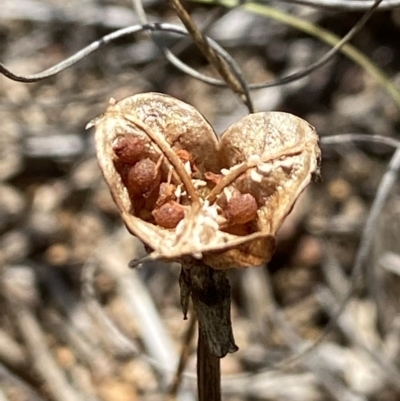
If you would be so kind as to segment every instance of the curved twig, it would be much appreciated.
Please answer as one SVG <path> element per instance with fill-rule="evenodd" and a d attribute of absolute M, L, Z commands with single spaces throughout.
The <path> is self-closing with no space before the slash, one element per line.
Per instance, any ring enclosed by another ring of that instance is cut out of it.
<path fill-rule="evenodd" d="M 152 40 L 158 47 L 168 61 L 178 69 L 190 76 L 205 83 L 216 86 L 226 86 L 225 82 L 202 74 L 185 63 L 178 58 L 171 50 L 164 46 L 159 41 L 154 35 L 151 35 Z M 147 24 L 148 20 L 142 2 L 139 0 L 131 0 L 135 11 L 139 18 L 141 24 Z M 209 27 L 209 26 L 215 22 L 215 16 L 213 16 L 210 21 L 203 22 L 202 30 L 204 34 Z M 183 51 L 182 47 L 180 47 L 179 51 Z"/>
<path fill-rule="evenodd" d="M 371 8 L 367 11 L 353 28 L 335 46 L 316 62 L 302 70 L 276 80 L 271 82 L 247 85 L 236 63 L 225 50 L 220 47 L 216 42 L 209 38 L 206 39 L 210 45 L 228 64 L 234 74 L 242 86 L 246 97 L 250 99 L 249 90 L 259 89 L 277 86 L 295 81 L 306 76 L 332 59 L 339 50 L 358 33 L 377 8 L 384 0 L 375 0 Z M 189 35 L 187 31 L 177 26 L 163 23 L 156 23 L 152 24 L 146 24 L 136 25 L 118 30 L 96 41 L 60 63 L 40 73 L 31 75 L 23 76 L 14 74 L 10 71 L 0 62 L 0 73 L 15 81 L 24 82 L 36 82 L 40 80 L 54 75 L 73 65 L 88 55 L 114 40 L 129 34 L 137 33 L 145 30 L 154 31 L 164 31 L 176 33 L 184 35 Z M 188 66 L 175 57 L 174 61 L 168 58 L 175 66 L 193 77 L 211 85 L 218 86 L 226 86 L 225 82 L 220 80 L 205 76 L 199 73 Z"/>
<path fill-rule="evenodd" d="M 250 85 L 251 89 L 258 89 L 285 84 L 297 80 L 306 76 L 312 72 L 328 63 L 338 52 L 344 45 L 348 42 L 363 28 L 366 23 L 376 10 L 380 4 L 384 0 L 376 0 L 372 6 L 343 38 L 330 50 L 323 56 L 318 60 L 302 70 L 301 70 L 272 82 L 263 84 Z"/>
<path fill-rule="evenodd" d="M 226 62 L 210 45 L 206 37 L 199 29 L 185 8 L 179 0 L 167 0 L 170 5 L 174 10 L 192 37 L 194 42 L 213 67 L 215 68 L 231 90 L 239 96 L 242 101 L 248 108 L 250 112 L 254 112 L 254 108 L 252 104 L 251 99 L 247 94 L 248 90 L 247 83 L 239 81 L 228 64 Z"/>
<path fill-rule="evenodd" d="M 307 67 L 292 74 L 269 82 L 250 84 L 249 85 L 250 90 L 261 89 L 278 86 L 292 82 L 302 78 L 328 63 L 343 47 L 347 43 L 362 29 L 370 17 L 384 0 L 375 0 L 372 5 L 362 17 L 344 37 L 334 45 L 334 47 L 318 60 Z M 225 82 L 220 80 L 204 76 L 200 77 L 202 81 L 215 86 L 226 86 Z M 256 10 L 258 6 L 261 7 L 267 7 L 256 2 L 250 2 L 245 5 L 245 9 L 252 11 Z M 196 76 L 191 72 L 189 66 L 189 71 L 186 67 L 185 72 L 189 74 L 196 79 L 200 79 L 196 71 Z M 182 65 L 175 65 L 180 69 Z M 268 9 L 273 10 L 272 8 L 268 7 Z"/>
<path fill-rule="evenodd" d="M 365 223 L 356 257 L 353 268 L 352 275 L 355 282 L 360 277 L 364 267 L 366 266 L 366 262 L 371 250 L 372 241 L 376 232 L 377 221 L 385 203 L 396 181 L 400 168 L 400 146 L 393 155 L 389 163 L 387 170 L 382 178 L 368 216 Z"/>
<path fill-rule="evenodd" d="M 335 135 L 323 137 L 320 139 L 321 145 L 333 145 L 342 143 L 346 143 L 354 141 L 374 143 L 378 143 L 392 147 L 396 148 L 400 148 L 400 140 L 395 139 L 390 137 L 387 137 L 379 135 L 357 134 L 338 134 L 340 135 Z"/>
<path fill-rule="evenodd" d="M 364 7 L 367 11 L 348 33 L 341 40 L 336 43 L 334 47 L 318 60 L 307 67 L 301 70 L 287 76 L 269 82 L 249 84 L 248 86 L 250 90 L 263 89 L 278 86 L 292 82 L 302 78 L 328 63 L 342 48 L 347 43 L 362 29 L 368 20 L 384 0 L 376 0 L 370 3 L 370 8 Z M 199 73 L 171 54 L 170 53 L 168 60 L 179 69 L 196 79 L 200 80 L 208 84 L 215 86 L 225 87 L 226 85 L 225 81 L 209 77 Z M 253 6 L 257 6 L 257 3 L 253 3 Z M 246 5 L 250 7 L 251 3 Z"/>
<path fill-rule="evenodd" d="M 33 83 L 51 77 L 72 66 L 84 58 L 105 45 L 117 39 L 130 34 L 138 33 L 144 31 L 161 31 L 174 33 L 182 35 L 189 35 L 187 31 L 183 28 L 172 24 L 164 23 L 150 23 L 145 25 L 140 24 L 121 29 L 104 36 L 79 51 L 70 57 L 50 68 L 39 73 L 25 76 L 15 74 L 6 68 L 4 64 L 0 63 L 0 73 L 10 79 L 18 82 Z M 206 37 L 207 42 L 218 54 L 223 59 L 224 59 L 235 77 L 240 83 L 242 87 L 250 109 L 253 110 L 248 86 L 240 69 L 235 60 L 216 42 L 210 38 Z"/>

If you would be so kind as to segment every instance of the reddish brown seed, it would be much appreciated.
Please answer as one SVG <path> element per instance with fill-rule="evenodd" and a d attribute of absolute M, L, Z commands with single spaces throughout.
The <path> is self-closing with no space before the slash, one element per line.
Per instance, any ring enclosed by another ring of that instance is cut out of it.
<path fill-rule="evenodd" d="M 125 134 L 127 135 L 119 135 L 114 139 L 112 144 L 112 148 L 115 154 L 121 162 L 130 164 L 134 164 L 145 157 L 147 156 L 146 147 L 146 143 L 144 139 L 131 135 Z"/>
<path fill-rule="evenodd" d="M 170 201 L 155 209 L 152 213 L 155 220 L 158 225 L 165 228 L 171 229 L 175 228 L 178 224 L 184 217 L 184 207 L 175 201 Z"/>
<path fill-rule="evenodd" d="M 133 196 L 141 195 L 147 198 L 152 192 L 160 183 L 161 175 L 159 170 L 154 162 L 148 158 L 146 158 L 137 162 L 133 167 L 131 167 L 127 175 L 127 188 L 130 195 Z"/>
<path fill-rule="evenodd" d="M 247 193 L 234 196 L 229 200 L 224 210 L 224 215 L 227 220 L 229 225 L 239 225 L 247 223 L 252 220 L 257 216 L 257 211 L 258 207 L 255 199 L 252 195 Z"/>

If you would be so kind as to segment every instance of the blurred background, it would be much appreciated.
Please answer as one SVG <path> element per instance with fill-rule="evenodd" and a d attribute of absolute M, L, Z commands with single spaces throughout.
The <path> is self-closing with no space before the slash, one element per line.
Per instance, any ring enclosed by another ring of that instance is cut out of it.
<path fill-rule="evenodd" d="M 153 262 L 136 271 L 128 268 L 129 260 L 145 254 L 141 244 L 126 232 L 100 173 L 94 153 L 93 131 L 85 131 L 85 124 L 104 111 L 110 97 L 120 99 L 141 92 L 155 91 L 172 95 L 195 106 L 211 122 L 218 135 L 248 112 L 231 90 L 202 83 L 170 65 L 148 33 L 127 36 L 109 44 L 58 75 L 36 83 L 18 83 L 0 75 L 0 401 L 108 401 L 165 400 L 188 323 L 182 319 L 178 286 L 179 266 Z M 351 44 L 367 57 L 361 65 L 341 53 L 326 65 L 294 83 L 252 91 L 252 98 L 258 111 L 278 110 L 290 112 L 308 120 L 322 137 L 322 180 L 305 191 L 280 231 L 277 252 L 268 266 L 231 272 L 233 327 L 239 351 L 222 359 L 223 400 L 315 401 L 320 400 L 398 400 L 400 396 L 400 235 L 400 205 L 396 176 L 400 157 L 395 153 L 400 125 L 400 10 L 396 1 L 386 1 Z M 359 19 L 367 1 L 312 1 L 318 7 L 279 0 L 259 4 L 259 12 L 231 4 L 184 3 L 197 24 L 231 54 L 241 67 L 248 83 L 269 82 L 311 65 L 331 48 L 320 39 L 265 15 L 268 6 L 343 37 Z M 141 21 L 130 0 L 2 0 L 0 6 L 0 61 L 16 74 L 25 75 L 43 71 L 108 33 Z M 210 77 L 219 77 L 190 40 L 163 32 L 153 35 L 195 70 Z M 157 0 L 142 1 L 148 20 L 181 25 L 167 3 Z M 177 400 L 195 400 L 195 342 Z M 385 87 L 378 78 L 379 71 L 387 76 Z"/>

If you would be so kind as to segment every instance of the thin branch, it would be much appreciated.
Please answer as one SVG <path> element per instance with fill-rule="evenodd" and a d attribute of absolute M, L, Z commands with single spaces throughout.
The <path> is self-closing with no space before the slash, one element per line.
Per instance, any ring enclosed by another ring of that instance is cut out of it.
<path fill-rule="evenodd" d="M 340 40 L 335 43 L 333 48 L 318 60 L 307 67 L 290 75 L 269 82 L 249 84 L 248 87 L 251 90 L 261 89 L 278 86 L 292 82 L 293 82 L 306 76 L 325 65 L 361 30 L 383 0 L 378 0 L 371 3 L 372 5 L 370 9 L 366 8 L 367 11 L 348 33 Z M 200 80 L 211 85 L 225 87 L 226 85 L 225 81 L 212 78 L 199 73 L 180 61 L 179 59 L 175 58 L 175 60 L 168 60 L 184 72 L 196 79 Z M 255 1 L 254 3 L 247 3 L 244 9 L 256 10 L 258 5 Z M 277 20 L 281 20 L 277 17 L 278 9 L 276 13 L 272 13 L 273 8 L 268 7 L 268 9 L 272 14 L 269 16 L 275 17 Z M 290 17 L 285 15 L 285 19 Z M 266 6 L 261 6 L 265 9 Z M 291 16 L 292 20 L 295 17 Z"/>
<path fill-rule="evenodd" d="M 261 3 L 252 2 L 248 2 L 243 5 L 243 9 L 247 11 L 252 12 L 277 21 L 302 31 L 316 37 L 324 42 L 334 46 L 340 42 L 340 38 L 328 31 L 302 19 Z M 377 80 L 381 86 L 385 89 L 400 109 L 400 92 L 393 84 L 389 78 L 383 73 L 363 54 L 359 50 L 347 43 L 341 48 L 341 52 L 356 63 Z M 282 80 L 286 83 L 293 82 L 286 77 L 283 77 L 271 82 L 267 82 L 263 84 L 249 84 L 250 90 L 277 86 L 282 85 Z M 212 85 L 224 86 L 224 82 L 203 76 L 202 81 Z M 227 0 L 221 0 L 219 4 L 229 7 L 235 6 Z M 208 0 L 199 0 L 207 3 Z M 299 78 L 294 77 L 293 81 Z M 196 75 L 192 77 L 198 78 Z"/>
<path fill-rule="evenodd" d="M 355 35 L 361 30 L 372 15 L 384 0 L 377 0 L 369 2 L 370 6 L 365 8 L 367 11 L 346 35 L 334 45 L 334 47 L 318 60 L 307 67 L 301 70 L 287 76 L 279 78 L 271 82 L 257 83 L 248 85 L 249 90 L 261 89 L 278 86 L 292 82 L 302 78 L 328 63 L 343 47 L 346 43 L 350 42 Z M 208 84 L 216 86 L 226 86 L 225 82 L 199 73 L 180 61 L 179 59 L 175 58 L 175 60 L 168 59 L 170 62 L 187 74 Z M 247 3 L 246 8 L 252 7 L 251 3 Z M 256 1 L 253 5 L 257 6 Z M 268 8 L 270 10 L 274 9 Z"/>
<path fill-rule="evenodd" d="M 400 148 L 400 141 L 393 138 L 378 135 L 356 134 L 342 134 L 338 135 L 335 135 L 323 137 L 320 139 L 321 145 L 333 145 L 342 143 L 346 143 L 354 141 L 357 141 L 371 143 L 378 143 L 396 148 Z"/>
<path fill-rule="evenodd" d="M 387 138 L 376 135 L 376 136 L 349 134 L 323 138 L 322 142 L 326 144 L 330 144 L 352 140 L 360 140 L 370 142 L 378 142 L 397 148 L 390 161 L 387 169 L 381 181 L 379 186 L 363 229 L 359 247 L 356 256 L 352 272 L 352 284 L 348 296 L 349 298 L 357 286 L 362 276 L 363 269 L 366 264 L 374 237 L 378 219 L 385 203 L 397 179 L 400 168 L 400 141 L 391 138 Z M 343 310 L 342 306 L 338 313 L 338 317 Z"/>
<path fill-rule="evenodd" d="M 312 72 L 328 63 L 339 51 L 343 46 L 347 43 L 364 27 L 366 23 L 377 9 L 379 5 L 384 0 L 376 0 L 371 7 L 342 39 L 329 51 L 317 61 L 300 71 L 294 73 L 270 83 L 263 84 L 251 85 L 251 89 L 259 89 L 274 86 L 280 85 L 295 81 L 308 75 Z"/>
<path fill-rule="evenodd" d="M 377 221 L 385 203 L 397 179 L 400 168 L 400 148 L 397 148 L 389 163 L 388 168 L 383 177 L 378 188 L 376 195 L 373 202 L 366 222 L 362 234 L 352 273 L 355 281 L 358 281 L 366 264 L 368 256 L 369 256 L 373 239 L 376 232 Z"/>
<path fill-rule="evenodd" d="M 253 110 L 250 99 L 249 90 L 259 89 L 277 86 L 289 83 L 304 77 L 324 65 L 331 60 L 346 43 L 347 43 L 359 32 L 376 9 L 383 0 L 376 0 L 373 5 L 344 38 L 337 42 L 334 47 L 316 62 L 302 70 L 288 76 L 280 78 L 274 81 L 257 84 L 247 84 L 238 66 L 231 56 L 213 40 L 207 37 L 202 36 L 207 43 L 218 55 L 218 59 L 222 58 L 233 73 L 233 75 L 241 85 L 250 111 Z M 15 81 L 31 83 L 53 76 L 76 63 L 96 50 L 112 41 L 127 35 L 141 32 L 146 30 L 153 31 L 165 31 L 188 36 L 188 32 L 184 29 L 174 25 L 161 23 L 148 24 L 136 25 L 118 30 L 101 38 L 60 63 L 40 73 L 24 76 L 14 74 L 0 62 L 0 73 Z M 193 77 L 211 85 L 226 87 L 226 82 L 202 75 L 185 64 L 175 57 L 174 62 L 166 55 L 170 62 L 172 62 L 175 66 Z M 246 8 L 254 9 L 258 5 L 255 3 L 247 3 Z M 391 93 L 394 98 L 399 97 L 398 103 L 400 104 L 400 95 Z M 267 8 L 271 13 L 273 9 Z"/>
<path fill-rule="evenodd" d="M 70 57 L 50 68 L 36 74 L 28 75 L 16 75 L 6 68 L 4 64 L 0 63 L 0 74 L 4 75 L 8 78 L 15 81 L 29 83 L 37 82 L 44 79 L 51 77 L 72 66 L 95 51 L 115 40 L 127 35 L 137 33 L 144 31 L 164 31 L 188 36 L 188 32 L 183 28 L 171 24 L 161 23 L 153 23 L 155 24 L 136 25 L 118 30 L 108 34 L 79 51 Z M 238 80 L 246 87 L 245 80 L 236 62 L 219 44 L 207 37 L 207 42 L 225 61 Z M 251 105 L 250 110 L 254 110 Z"/>
<path fill-rule="evenodd" d="M 241 99 L 248 108 L 250 112 L 254 112 L 254 108 L 252 104 L 248 86 L 241 74 L 239 76 L 229 65 L 215 50 L 210 44 L 206 36 L 203 35 L 179 0 L 168 0 L 169 3 L 175 11 L 182 22 L 192 37 L 195 43 L 208 60 L 216 69 L 223 78 L 226 83 Z"/>
<path fill-rule="evenodd" d="M 160 42 L 155 35 L 150 35 L 153 41 L 158 47 L 168 61 L 178 69 L 190 76 L 198 80 L 211 85 L 225 87 L 226 85 L 225 81 L 222 81 L 202 74 L 188 65 L 182 61 L 169 49 Z M 146 14 L 141 0 L 131 0 L 135 11 L 139 18 L 140 23 L 144 25 L 149 22 Z M 222 12 L 226 9 L 220 8 L 217 13 L 213 15 L 209 20 L 203 22 L 202 31 L 204 35 L 207 30 L 216 20 Z M 184 41 L 183 46 L 179 46 L 179 52 L 186 48 L 189 41 Z"/>
<path fill-rule="evenodd" d="M 247 3 L 243 6 L 245 10 L 256 13 L 275 20 L 300 30 L 311 35 L 319 38 L 320 40 L 333 46 L 339 42 L 339 38 L 330 32 L 303 19 L 268 6 L 255 3 Z M 362 53 L 356 48 L 347 43 L 342 49 L 342 53 L 352 60 L 378 81 L 381 86 L 389 93 L 396 105 L 400 108 L 400 92 L 393 84 L 391 80 L 382 72 Z"/>

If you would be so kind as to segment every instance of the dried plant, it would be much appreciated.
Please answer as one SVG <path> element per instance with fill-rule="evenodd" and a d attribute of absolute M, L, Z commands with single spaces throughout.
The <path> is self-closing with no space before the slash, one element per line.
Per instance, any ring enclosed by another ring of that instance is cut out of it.
<path fill-rule="evenodd" d="M 150 250 L 150 258 L 178 261 L 187 256 L 203 259 L 204 263 L 215 269 L 257 266 L 269 261 L 274 250 L 276 233 L 301 192 L 318 172 L 320 154 L 317 135 L 313 127 L 299 117 L 284 112 L 269 112 L 250 114 L 232 126 L 218 139 L 211 126 L 195 108 L 172 97 L 156 93 L 134 95 L 119 102 L 112 99 L 105 113 L 87 125 L 96 127 L 96 147 L 99 162 L 105 178 L 124 221 L 130 232 L 142 240 Z"/>
<path fill-rule="evenodd" d="M 191 107 L 175 99 L 158 94 L 143 94 L 118 102 L 112 101 L 106 113 L 89 124 L 96 126 L 99 160 L 112 193 L 128 229 L 145 243 L 151 259 L 177 260 L 183 266 L 180 280 L 183 308 L 186 315 L 190 296 L 199 322 L 198 366 L 199 385 L 199 401 L 220 400 L 218 358 L 236 350 L 230 320 L 230 289 L 226 274 L 227 268 L 259 265 L 269 260 L 273 252 L 276 232 L 302 190 L 318 172 L 319 151 L 315 132 L 305 121 L 285 113 L 265 113 L 251 114 L 227 130 L 220 141 L 203 117 Z M 399 375 L 394 362 L 397 349 L 382 357 L 378 349 L 358 336 L 355 319 L 346 319 L 347 313 L 359 315 L 358 309 L 345 308 L 358 282 L 366 271 L 372 277 L 369 290 L 377 293 L 378 314 L 387 316 L 388 302 L 384 297 L 382 273 L 370 259 L 367 267 L 366 262 L 373 248 L 377 222 L 394 183 L 400 163 L 399 149 L 394 155 L 378 190 L 363 230 L 352 273 L 350 281 L 339 263 L 322 263 L 322 268 L 337 300 L 324 288 L 315 291 L 316 297 L 331 317 L 321 336 L 310 348 L 286 322 L 287 318 L 273 298 L 266 269 L 251 269 L 244 273 L 257 273 L 256 279 L 264 280 L 261 292 L 269 293 L 257 305 L 269 305 L 261 323 L 265 327 L 265 316 L 275 325 L 298 359 L 334 398 L 358 398 L 357 379 L 350 380 L 348 371 L 330 366 L 333 360 L 322 350 L 317 359 L 310 355 L 334 324 L 340 328 L 355 350 L 355 359 L 359 357 L 367 372 L 376 364 L 386 376 L 372 386 L 364 386 L 361 393 L 369 397 L 372 387 L 379 392 L 386 381 L 398 392 Z M 118 38 L 144 31 L 189 35 L 224 80 L 212 78 L 187 65 L 170 51 L 164 40 L 157 42 L 157 36 L 151 36 L 169 61 L 184 73 L 211 85 L 232 87 L 247 106 L 250 113 L 254 111 L 250 90 L 282 85 L 308 75 L 328 62 L 339 50 L 357 62 L 383 85 L 399 105 L 400 96 L 388 80 L 351 46 L 347 45 L 377 8 L 395 8 L 399 0 L 350 1 L 336 0 L 286 0 L 290 2 L 346 10 L 371 8 L 341 41 L 320 29 L 265 4 L 245 4 L 242 8 L 294 26 L 331 44 L 338 42 L 333 49 L 306 68 L 271 82 L 247 83 L 236 61 L 214 41 L 203 34 L 205 27 L 196 27 L 189 14 L 185 15 L 178 0 L 170 0 L 187 29 L 162 22 L 147 23 L 146 19 L 139 24 L 109 33 L 55 66 L 37 74 L 17 76 L 0 63 L 0 74 L 18 82 L 35 82 L 53 76 Z M 34 376 L 39 375 L 51 397 L 57 400 L 79 398 L 73 387 L 93 395 L 92 390 L 64 378 L 63 366 L 54 363 L 45 343 L 46 336 L 33 323 L 38 319 L 32 306 L 15 303 L 15 292 L 6 291 L 10 309 L 24 344 L 34 363 Z M 257 379 L 265 389 L 265 372 L 258 372 L 250 377 L 234 378 L 236 390 L 247 387 L 253 390 L 242 395 L 261 397 L 253 388 Z M 131 275 L 113 275 L 115 265 L 102 255 L 97 257 L 101 268 L 118 283 L 129 281 Z M 59 288 L 57 281 L 47 273 L 47 266 L 38 268 L 23 267 L 29 274 L 46 276 L 46 288 Z M 80 352 L 86 347 L 77 347 L 76 354 L 98 373 L 93 352 Z M 69 334 L 70 311 L 67 307 L 68 321 L 61 333 L 73 351 L 77 336 Z M 26 371 L 23 352 L 18 353 L 11 371 Z M 23 223 L 16 232 L 24 239 L 31 230 L 31 223 Z M 87 280 L 89 302 L 96 303 L 92 277 Z M 270 377 L 273 397 L 276 386 L 284 387 L 276 374 Z M 369 308 L 368 312 L 370 333 L 376 337 L 373 314 Z M 379 269 L 396 268 L 392 273 L 399 274 L 394 259 L 392 266 L 379 261 Z M 118 297 L 137 293 L 131 284 L 125 294 L 119 289 Z M 367 137 L 362 140 L 388 142 L 391 138 Z M 189 349 L 194 322 L 186 336 L 185 342 Z M 163 334 L 146 326 L 145 330 L 162 339 Z M 303 388 L 316 386 L 316 380 L 308 378 Z M 20 266 L 6 266 L 7 274 L 20 270 Z M 389 344 L 395 332 L 381 338 Z M 154 350 L 149 346 L 151 356 L 158 353 L 163 343 Z M 115 330 L 113 325 L 109 335 L 114 345 Z M 170 366 L 161 355 L 159 366 Z M 136 8 L 144 7 L 140 1 L 133 0 Z M 96 337 L 90 348 L 99 349 Z M 337 141 L 351 141 L 343 135 Z M 6 359 L 9 353 L 3 351 L 2 362 Z M 324 144 L 335 139 L 324 137 Z M 226 1 L 219 6 L 232 7 Z M 67 102 L 64 95 L 58 102 Z M 63 178 L 56 185 L 67 183 Z M 180 386 L 177 379 L 174 392 Z M 366 325 L 360 321 L 362 332 Z M 58 386 L 52 385 L 56 376 Z M 241 284 L 250 278 L 246 275 Z M 91 24 L 91 17 L 84 22 Z"/>

